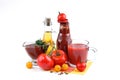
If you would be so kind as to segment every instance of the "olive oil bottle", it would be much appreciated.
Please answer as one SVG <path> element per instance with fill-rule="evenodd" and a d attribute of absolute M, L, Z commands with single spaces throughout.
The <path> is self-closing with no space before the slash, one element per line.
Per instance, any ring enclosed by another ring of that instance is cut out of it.
<path fill-rule="evenodd" d="M 52 28 L 51 24 L 52 26 L 51 18 L 46 18 L 44 22 L 44 28 L 43 41 L 49 44 L 52 44 L 53 43 L 52 34 Z"/>
<path fill-rule="evenodd" d="M 49 45 L 48 50 L 47 48 L 46 54 L 50 54 L 50 53 L 53 49 L 55 44 L 54 43 L 53 39 L 52 38 L 52 25 L 51 18 L 46 18 L 44 22 L 44 28 L 43 41 Z"/>

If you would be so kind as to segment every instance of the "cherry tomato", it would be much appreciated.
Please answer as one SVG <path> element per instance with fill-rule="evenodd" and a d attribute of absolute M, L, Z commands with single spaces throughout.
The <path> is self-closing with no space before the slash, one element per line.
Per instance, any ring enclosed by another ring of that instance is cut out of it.
<path fill-rule="evenodd" d="M 26 67 L 29 69 L 31 69 L 33 66 L 32 61 L 31 63 L 30 61 L 26 63 Z"/>
<path fill-rule="evenodd" d="M 61 70 L 61 66 L 59 65 L 55 65 L 54 69 L 57 73 L 58 72 Z"/>
<path fill-rule="evenodd" d="M 58 18 L 58 22 L 62 22 L 66 21 L 66 15 L 63 13 L 59 13 L 58 17 L 56 18 Z"/>
<path fill-rule="evenodd" d="M 48 55 L 44 54 L 40 54 L 37 59 L 37 62 L 38 66 L 45 70 L 51 70 L 49 69 L 53 68 L 54 64 L 54 62 Z"/>
<path fill-rule="evenodd" d="M 69 67 L 68 64 L 64 63 L 62 66 L 62 70 L 64 71 L 68 70 Z"/>
<path fill-rule="evenodd" d="M 67 60 L 67 57 L 65 53 L 63 52 L 65 51 L 59 50 L 55 50 L 52 52 L 52 56 L 51 56 L 55 63 L 55 65 L 60 65 L 61 67 L 63 63 L 64 64 Z"/>
<path fill-rule="evenodd" d="M 83 72 L 86 68 L 86 63 L 84 62 L 78 62 L 76 65 L 77 69 L 81 72 Z"/>

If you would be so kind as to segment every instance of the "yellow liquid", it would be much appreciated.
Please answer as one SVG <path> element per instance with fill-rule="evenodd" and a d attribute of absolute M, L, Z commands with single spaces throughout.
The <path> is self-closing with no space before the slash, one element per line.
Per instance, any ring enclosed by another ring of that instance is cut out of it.
<path fill-rule="evenodd" d="M 43 36 L 43 41 L 47 43 L 48 45 L 49 43 L 49 46 L 45 53 L 48 54 L 52 53 L 50 52 L 53 51 L 54 47 L 54 43 L 52 39 L 52 32 L 50 31 L 46 31 Z"/>
<path fill-rule="evenodd" d="M 52 32 L 50 31 L 46 31 L 43 36 L 43 41 L 50 44 L 53 44 L 52 36 Z"/>

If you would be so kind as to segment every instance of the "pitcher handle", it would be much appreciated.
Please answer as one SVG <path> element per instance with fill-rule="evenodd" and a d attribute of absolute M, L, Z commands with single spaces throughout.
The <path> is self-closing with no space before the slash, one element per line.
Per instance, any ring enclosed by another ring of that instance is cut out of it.
<path fill-rule="evenodd" d="M 98 52 L 97 51 L 97 49 L 93 47 L 89 47 L 89 51 L 90 50 L 94 53 Z"/>
<path fill-rule="evenodd" d="M 86 41 L 86 45 L 89 45 L 89 41 L 88 40 L 84 40 Z"/>
<path fill-rule="evenodd" d="M 95 54 L 97 51 L 97 49 L 93 47 L 89 47 L 88 59 L 86 60 L 94 61 L 96 58 L 96 54 Z M 90 52 L 91 51 L 93 52 Z"/>

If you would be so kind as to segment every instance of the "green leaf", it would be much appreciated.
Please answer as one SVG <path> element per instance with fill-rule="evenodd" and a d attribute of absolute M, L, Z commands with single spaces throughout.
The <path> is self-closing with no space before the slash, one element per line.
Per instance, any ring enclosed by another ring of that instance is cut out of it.
<path fill-rule="evenodd" d="M 37 40 L 36 43 L 38 45 L 43 45 L 44 43 L 43 44 L 42 40 Z"/>

